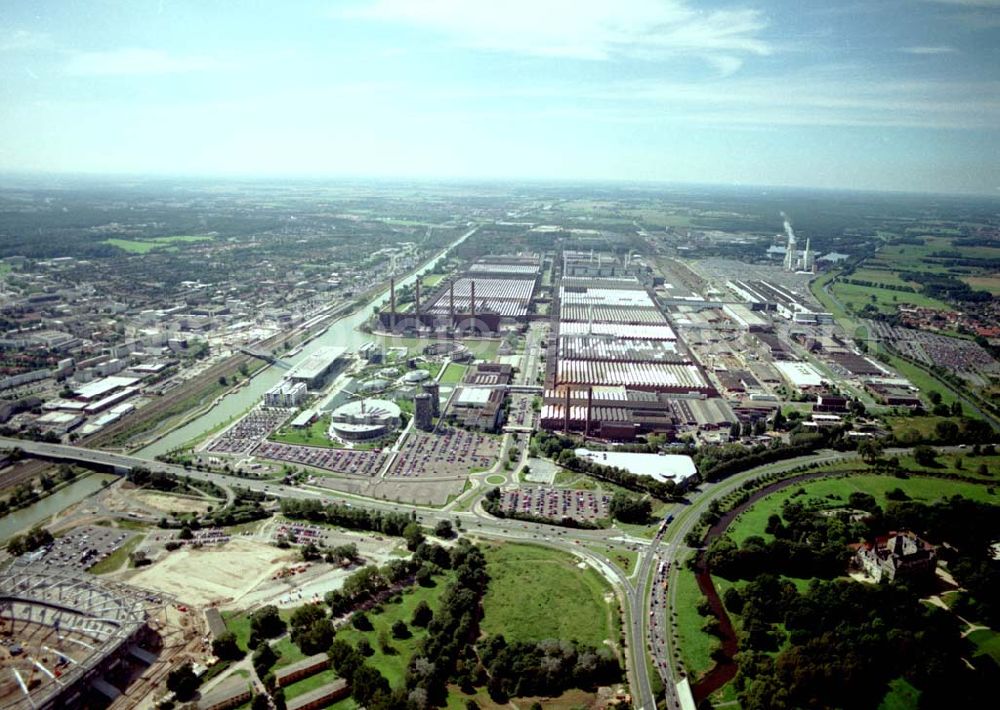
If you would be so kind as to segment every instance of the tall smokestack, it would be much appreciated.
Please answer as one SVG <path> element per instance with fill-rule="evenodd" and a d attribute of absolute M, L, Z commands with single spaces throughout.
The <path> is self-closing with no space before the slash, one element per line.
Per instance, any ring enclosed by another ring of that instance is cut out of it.
<path fill-rule="evenodd" d="M 415 313 L 419 318 L 420 308 L 420 280 L 418 276 L 415 286 Z"/>
<path fill-rule="evenodd" d="M 450 327 L 454 327 L 455 323 L 454 291 L 454 281 L 452 280 L 449 285 L 449 305 Z"/>
<path fill-rule="evenodd" d="M 390 330 L 395 330 L 396 324 L 396 307 L 395 284 L 394 276 L 390 276 Z"/>
<path fill-rule="evenodd" d="M 570 419 L 571 397 L 570 388 L 567 386 L 565 394 L 564 426 L 564 433 L 568 434 L 570 427 Z"/>
<path fill-rule="evenodd" d="M 585 437 L 589 437 L 591 429 L 593 399 L 593 388 L 591 385 L 588 389 L 588 393 L 586 414 L 585 433 Z"/>
<path fill-rule="evenodd" d="M 475 322 L 476 314 L 475 289 L 475 282 L 473 279 L 470 283 L 470 307 L 471 319 Z"/>

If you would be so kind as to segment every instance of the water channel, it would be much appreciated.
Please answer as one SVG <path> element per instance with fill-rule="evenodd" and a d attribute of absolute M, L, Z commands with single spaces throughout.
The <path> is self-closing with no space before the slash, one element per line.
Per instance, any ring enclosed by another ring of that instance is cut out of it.
<path fill-rule="evenodd" d="M 107 481 L 117 480 L 117 476 L 110 474 L 94 473 L 73 482 L 49 496 L 27 507 L 8 514 L 0 518 L 0 542 L 20 533 L 25 532 L 36 525 L 44 523 L 52 516 L 101 489 Z"/>

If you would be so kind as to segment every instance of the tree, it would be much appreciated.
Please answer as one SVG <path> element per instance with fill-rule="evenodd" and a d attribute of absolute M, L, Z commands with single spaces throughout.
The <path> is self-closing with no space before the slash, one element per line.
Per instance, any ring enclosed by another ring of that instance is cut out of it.
<path fill-rule="evenodd" d="M 937 453 L 932 447 L 925 445 L 922 445 L 915 447 L 913 454 L 917 464 L 926 467 L 931 467 L 937 464 L 936 459 Z"/>
<path fill-rule="evenodd" d="M 263 693 L 259 693 L 254 696 L 251 705 L 251 710 L 270 710 L 271 706 L 267 695 Z"/>
<path fill-rule="evenodd" d="M 936 423 L 935 428 L 935 432 L 938 440 L 945 443 L 954 442 L 958 436 L 959 432 L 959 427 L 955 422 L 947 420 L 943 420 Z"/>
<path fill-rule="evenodd" d="M 405 622 L 401 620 L 398 620 L 393 623 L 391 629 L 393 637 L 397 639 L 403 639 L 408 638 L 411 634 Z"/>
<path fill-rule="evenodd" d="M 609 506 L 609 512 L 612 517 L 623 522 L 636 523 L 646 523 L 650 516 L 652 511 L 651 501 L 647 498 L 631 496 L 621 491 L 615 491 Z"/>
<path fill-rule="evenodd" d="M 783 413 L 780 408 L 776 410 L 773 419 L 773 429 L 776 431 L 780 431 L 784 429 L 786 423 L 786 419 Z"/>
<path fill-rule="evenodd" d="M 225 660 L 235 660 L 243 657 L 244 653 L 239 647 L 234 633 L 227 631 L 212 641 L 212 646 L 213 654 L 219 658 Z"/>
<path fill-rule="evenodd" d="M 169 672 L 166 683 L 168 690 L 172 691 L 180 700 L 186 700 L 192 697 L 200 684 L 200 681 L 193 671 L 192 664 L 187 662 Z"/>
<path fill-rule="evenodd" d="M 319 549 L 315 543 L 311 542 L 301 548 L 302 557 L 304 561 L 312 561 L 320 559 L 322 555 Z"/>
<path fill-rule="evenodd" d="M 357 644 L 357 651 L 361 656 L 368 657 L 372 656 L 374 654 L 374 650 L 371 644 L 367 638 L 361 638 Z"/>
<path fill-rule="evenodd" d="M 427 602 L 423 600 L 417 604 L 414 610 L 411 621 L 411 624 L 418 627 L 426 627 L 433 617 L 433 612 Z"/>
<path fill-rule="evenodd" d="M 251 639 L 268 639 L 276 637 L 282 634 L 285 630 L 286 626 L 285 622 L 281 619 L 277 608 L 273 605 L 267 605 L 252 613 L 250 620 Z M 251 646 L 256 646 L 252 641 Z"/>
<path fill-rule="evenodd" d="M 268 643 L 262 642 L 254 652 L 252 658 L 252 663 L 255 671 L 259 677 L 263 678 L 274 664 L 278 658 L 274 651 Z"/>
<path fill-rule="evenodd" d="M 425 538 L 422 530 L 419 524 L 415 522 L 410 522 L 404 529 L 402 535 L 406 542 L 408 550 L 413 551 L 423 542 Z"/>
<path fill-rule="evenodd" d="M 883 444 L 879 440 L 872 438 L 866 438 L 859 442 L 857 450 L 862 459 L 869 465 L 874 465 L 882 455 L 884 449 Z"/>
<path fill-rule="evenodd" d="M 444 539 L 451 539 L 454 535 L 454 531 L 451 522 L 447 520 L 441 520 L 436 525 L 434 531 L 435 536 Z"/>
<path fill-rule="evenodd" d="M 373 629 L 373 626 L 367 615 L 364 612 L 360 611 L 352 614 L 351 621 L 352 625 L 357 629 L 361 631 L 369 631 Z"/>
<path fill-rule="evenodd" d="M 386 693 L 390 689 L 387 681 L 378 670 L 366 664 L 362 664 L 354 672 L 351 678 L 351 696 L 359 705 L 367 706 L 379 691 Z"/>
<path fill-rule="evenodd" d="M 190 540 L 194 538 L 193 533 L 191 529 L 188 525 L 184 525 L 178 534 L 178 538 L 181 540 Z"/>
<path fill-rule="evenodd" d="M 928 398 L 933 405 L 937 405 L 941 403 L 942 397 L 940 393 L 936 391 L 932 390 L 927 392 Z"/>

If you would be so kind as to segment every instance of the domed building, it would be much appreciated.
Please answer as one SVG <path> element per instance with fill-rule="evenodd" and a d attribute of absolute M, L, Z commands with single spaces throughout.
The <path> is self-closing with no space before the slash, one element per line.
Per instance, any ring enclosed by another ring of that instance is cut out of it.
<path fill-rule="evenodd" d="M 360 384 L 357 389 L 357 393 L 370 393 L 379 392 L 388 388 L 392 385 L 389 380 L 378 378 L 374 378 L 365 381 Z"/>
<path fill-rule="evenodd" d="M 330 435 L 349 441 L 360 441 L 376 439 L 385 436 L 398 428 L 401 422 L 401 410 L 394 402 L 380 399 L 363 399 L 349 402 L 335 409 L 331 415 Z"/>
<path fill-rule="evenodd" d="M 414 369 L 405 374 L 402 379 L 406 384 L 415 384 L 423 381 L 429 378 L 430 375 L 428 371 L 421 369 Z"/>

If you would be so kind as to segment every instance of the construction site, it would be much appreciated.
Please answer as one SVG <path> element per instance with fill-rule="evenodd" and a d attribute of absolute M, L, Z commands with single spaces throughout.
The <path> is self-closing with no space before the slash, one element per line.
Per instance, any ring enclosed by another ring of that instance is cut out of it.
<path fill-rule="evenodd" d="M 171 668 L 180 660 L 204 661 L 208 656 L 204 633 L 197 620 L 161 596 L 75 570 L 41 567 L 17 562 L 0 579 L 0 706 L 7 708 L 40 709 L 90 706 L 129 708 L 160 685 Z"/>

